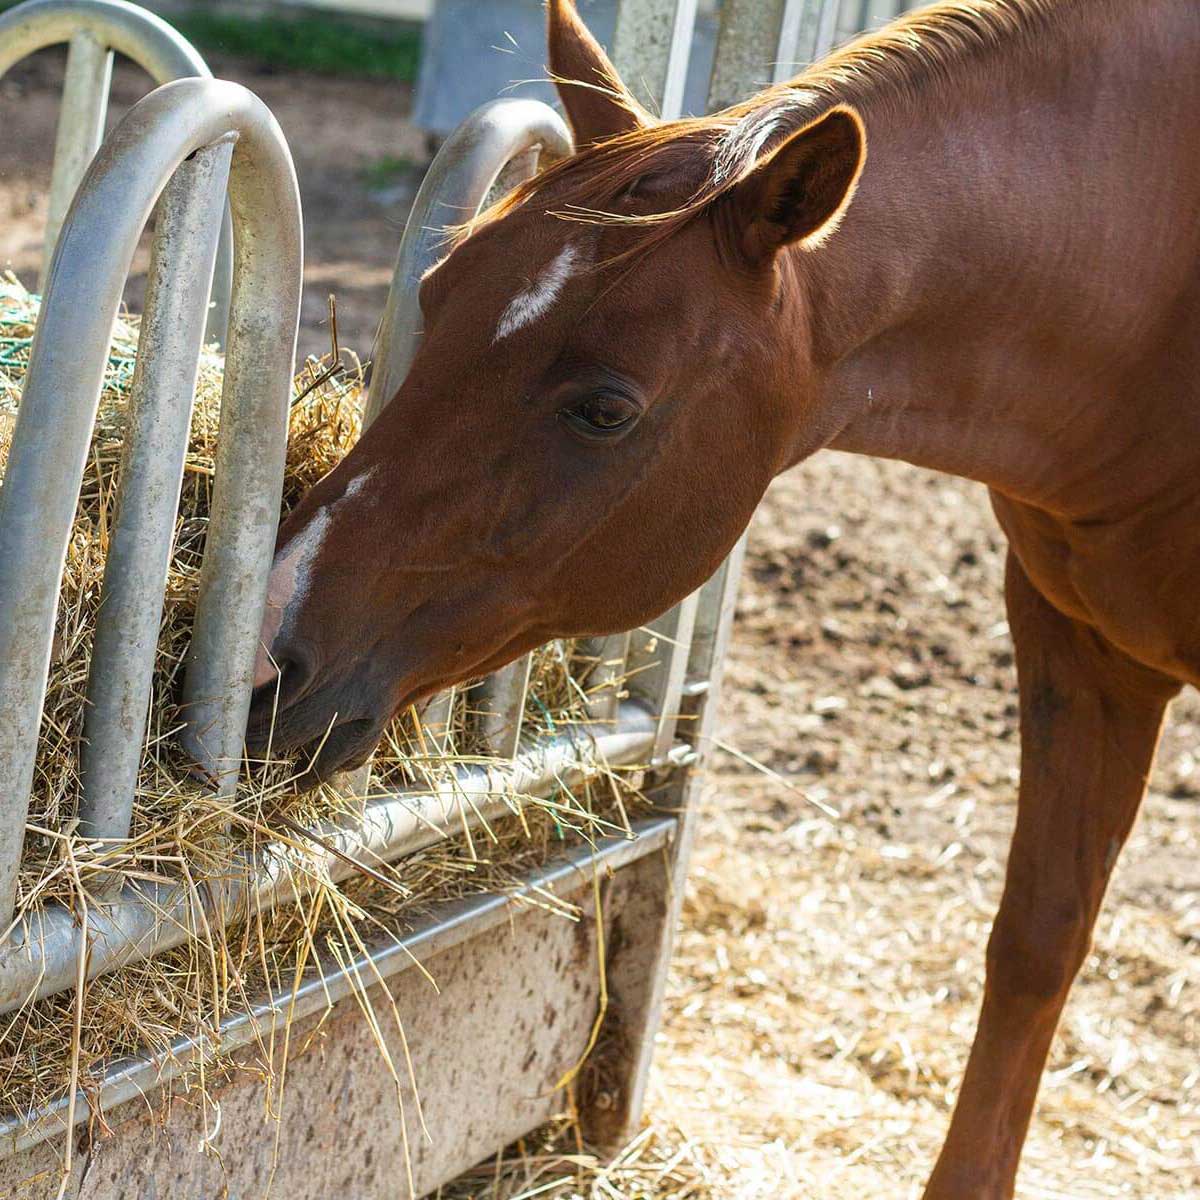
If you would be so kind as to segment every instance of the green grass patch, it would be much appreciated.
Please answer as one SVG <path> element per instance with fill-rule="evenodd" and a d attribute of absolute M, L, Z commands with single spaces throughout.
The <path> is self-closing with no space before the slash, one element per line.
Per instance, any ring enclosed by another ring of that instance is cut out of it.
<path fill-rule="evenodd" d="M 422 164 L 406 156 L 384 155 L 368 163 L 361 168 L 362 183 L 369 189 L 376 190 L 389 187 L 404 177 L 422 169 Z"/>
<path fill-rule="evenodd" d="M 202 52 L 216 52 L 284 69 L 358 77 L 389 78 L 411 83 L 416 77 L 420 55 L 420 30 L 410 26 L 367 25 L 320 15 L 246 17 L 194 8 L 172 18 L 172 24 Z"/>

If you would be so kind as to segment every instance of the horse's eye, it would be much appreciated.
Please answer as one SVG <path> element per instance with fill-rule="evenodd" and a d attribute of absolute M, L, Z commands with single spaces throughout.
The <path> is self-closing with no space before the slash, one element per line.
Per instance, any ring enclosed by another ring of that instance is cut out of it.
<path fill-rule="evenodd" d="M 640 407 L 626 397 L 609 393 L 596 393 L 577 403 L 560 411 L 559 416 L 574 432 L 591 439 L 605 438 L 615 436 L 632 425 L 640 414 Z"/>

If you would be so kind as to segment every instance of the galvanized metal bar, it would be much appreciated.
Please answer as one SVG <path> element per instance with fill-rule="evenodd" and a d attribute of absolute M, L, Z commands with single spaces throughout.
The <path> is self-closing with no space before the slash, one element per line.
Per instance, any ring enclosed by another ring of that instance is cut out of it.
<path fill-rule="evenodd" d="M 717 689 L 713 682 L 720 680 L 733 621 L 748 536 L 744 534 L 723 564 L 700 591 L 685 689 L 686 698 L 695 701 L 697 709 L 702 707 L 710 724 L 713 710 L 712 700 Z M 699 745 L 703 740 L 698 727 L 684 731 L 697 746 L 702 759 L 709 747 Z"/>
<path fill-rule="evenodd" d="M 189 76 L 211 77 L 211 72 L 193 46 L 164 20 L 137 5 L 120 0 L 27 0 L 0 14 L 0 75 L 4 74 L 17 62 L 41 49 L 69 42 L 78 31 L 85 31 L 103 45 L 137 62 L 158 84 Z"/>
<path fill-rule="evenodd" d="M 135 372 L 130 394 L 117 515 L 108 549 L 90 667 L 81 762 L 80 832 L 87 838 L 127 838 L 142 755 L 164 591 L 174 539 L 174 525 L 187 448 L 200 351 L 207 317 L 207 298 L 221 228 L 233 143 L 228 140 L 201 150 L 179 167 L 158 204 Z"/>
<path fill-rule="evenodd" d="M 374 345 L 371 377 L 364 420 L 368 425 L 397 392 L 411 364 L 423 330 L 418 298 L 419 284 L 424 273 L 446 253 L 446 230 L 474 215 L 490 194 L 501 172 L 513 162 L 524 163 L 530 171 L 536 162 L 548 163 L 570 154 L 572 145 L 567 126 L 554 110 L 539 101 L 507 98 L 482 106 L 445 142 L 427 172 L 410 213 L 401 242 L 389 296 Z M 540 153 L 535 161 L 527 153 L 536 147 Z"/>
<path fill-rule="evenodd" d="M 193 674 L 190 699 L 215 733 L 210 768 L 221 770 L 232 741 L 235 762 L 240 750 L 282 483 L 283 451 L 299 305 L 300 221 L 294 172 L 281 131 L 265 106 L 243 87 L 209 79 L 185 79 L 166 85 L 137 103 L 102 147 L 77 193 L 53 258 L 0 495 L 0 785 L 0 925 L 7 925 L 12 909 L 63 566 L 108 356 L 108 343 L 137 240 L 161 191 L 185 157 L 234 131 L 240 137 L 231 161 L 230 194 L 238 231 L 238 270 L 224 398 L 222 446 L 218 451 L 218 487 L 196 634 L 204 666 Z"/>
<path fill-rule="evenodd" d="M 674 743 L 676 727 L 682 708 L 682 698 L 699 593 L 694 593 L 678 605 L 645 627 L 633 632 L 626 668 L 629 693 L 643 699 L 656 715 L 656 733 L 653 758 L 656 763 L 664 763 Z"/>
<path fill-rule="evenodd" d="M 813 60 L 818 61 L 830 52 L 837 40 L 839 15 L 841 8 L 841 0 L 820 0 L 813 46 Z"/>
<path fill-rule="evenodd" d="M 688 63 L 697 10 L 697 0 L 619 0 L 617 18 L 612 47 L 612 59 L 626 85 L 643 105 L 666 120 L 677 119 L 682 111 Z"/>
<path fill-rule="evenodd" d="M 161 18 L 126 0 L 26 0 L 0 15 L 0 77 L 17 62 L 41 49 L 64 42 L 72 45 L 58 131 L 59 141 L 67 140 L 63 158 L 56 154 L 39 286 L 43 286 L 57 235 L 77 185 L 101 138 L 107 98 L 107 72 L 113 50 L 137 62 L 159 84 L 190 76 L 211 77 L 210 69 L 192 45 Z M 227 320 L 231 274 L 228 265 L 219 265 L 215 275 L 208 333 L 210 340 L 222 341 Z M 227 212 L 218 263 L 231 264 L 232 223 Z"/>
<path fill-rule="evenodd" d="M 427 963 L 440 953 L 508 925 L 521 898 L 590 888 L 596 870 L 606 876 L 665 849 L 676 834 L 676 822 L 670 818 L 653 817 L 634 825 L 634 838 L 608 838 L 547 863 L 506 892 L 476 895 L 442 905 L 425 921 L 403 937 L 383 942 L 329 974 L 313 977 L 282 996 L 269 996 L 244 1011 L 223 1019 L 215 1040 L 210 1033 L 178 1036 L 166 1049 L 115 1062 L 85 1095 L 79 1092 L 73 1115 L 76 1126 L 132 1100 L 139 1100 L 188 1070 L 195 1050 L 226 1055 L 258 1039 L 282 1017 L 294 1022 L 320 1013 L 358 993 L 364 979 L 386 981 L 420 963 Z M 0 1122 L 0 1157 L 12 1156 L 68 1130 L 70 1099 L 64 1096 L 36 1112 L 7 1117 Z"/>
<path fill-rule="evenodd" d="M 618 709 L 623 689 L 632 634 L 626 633 L 588 640 L 581 647 L 582 653 L 595 660 L 586 677 L 589 715 L 595 720 L 613 720 Z"/>
<path fill-rule="evenodd" d="M 269 110 L 246 91 L 257 107 L 242 106 L 248 120 L 234 153 L 229 192 L 235 229 L 234 266 L 212 504 L 183 697 L 188 723 L 184 741 L 194 758 L 223 794 L 233 794 L 239 773 L 270 566 L 276 541 L 285 465 L 287 426 L 299 318 L 303 246 L 298 185 L 285 139 Z"/>
<path fill-rule="evenodd" d="M 494 754 L 503 758 L 512 758 L 518 753 L 532 665 L 532 656 L 527 654 L 488 677 L 471 691 L 468 701 L 478 708 L 478 728 L 485 746 Z"/>
<path fill-rule="evenodd" d="M 722 16 L 708 102 L 710 111 L 721 110 L 741 100 L 758 88 L 772 82 L 782 82 L 794 76 L 799 70 L 805 17 L 808 11 L 807 0 L 724 0 Z"/>
<path fill-rule="evenodd" d="M 205 342 L 224 348 L 226 341 L 234 267 L 232 215 L 227 202 L 224 209 L 210 291 L 205 333 Z"/>
<path fill-rule="evenodd" d="M 354 873 L 342 857 L 315 851 L 302 854 L 284 844 L 266 848 L 252 871 L 211 879 L 192 892 L 181 885 L 128 884 L 115 902 L 90 907 L 87 928 L 81 928 L 75 913 L 55 906 L 20 924 L 0 947 L 0 1013 L 75 985 L 82 942 L 87 939 L 90 979 L 185 942 L 200 902 L 210 922 L 219 925 L 294 899 L 297 879 L 326 871 L 336 882 Z M 395 860 L 461 831 L 465 823 L 476 827 L 513 811 L 511 796 L 547 794 L 562 786 L 573 786 L 602 768 L 648 763 L 654 737 L 655 721 L 641 705 L 625 704 L 616 727 L 577 727 L 540 742 L 515 760 L 460 767 L 453 777 L 432 788 L 411 788 L 370 800 L 350 825 L 327 824 L 316 832 L 352 859 L 369 862 Z"/>
<path fill-rule="evenodd" d="M 90 32 L 82 29 L 70 38 L 56 137 L 41 268 L 38 282 L 39 290 L 43 289 L 60 229 L 77 187 L 103 138 L 114 55 Z"/>
<path fill-rule="evenodd" d="M 710 752 L 746 544 L 744 535 L 717 573 L 700 590 L 684 700 L 685 714 L 690 718 L 680 724 L 680 732 L 692 749 L 681 769 L 666 778 L 656 799 L 661 810 L 676 814 L 679 826 L 664 864 L 663 908 L 654 928 L 641 931 L 642 942 L 633 961 L 610 963 L 609 982 L 614 1001 L 623 1013 L 624 1059 L 617 1111 L 591 1115 L 592 1122 L 620 1144 L 636 1132 L 644 1102 L 675 937 L 679 925 L 685 888 L 683 884 L 700 809 L 700 792 L 705 784 L 704 768 Z"/>

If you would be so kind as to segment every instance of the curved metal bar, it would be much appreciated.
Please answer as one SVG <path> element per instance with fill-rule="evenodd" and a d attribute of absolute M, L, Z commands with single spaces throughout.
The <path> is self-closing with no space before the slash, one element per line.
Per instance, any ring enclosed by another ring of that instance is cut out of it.
<path fill-rule="evenodd" d="M 80 762 L 82 784 L 79 813 L 83 838 L 127 838 L 142 755 L 155 653 L 174 538 L 176 514 L 189 439 L 189 428 L 206 316 L 207 281 L 211 279 L 224 208 L 233 143 L 226 140 L 203 149 L 179 166 L 159 202 L 124 441 L 117 515 L 107 551 L 101 600 L 96 621 Z"/>
<path fill-rule="evenodd" d="M 89 979 L 184 943 L 195 928 L 200 904 L 213 928 L 294 899 L 297 880 L 324 873 L 336 882 L 355 874 L 355 868 L 327 850 L 323 856 L 310 849 L 300 854 L 284 843 L 265 847 L 256 874 L 237 870 L 193 890 L 180 885 L 128 884 L 114 903 L 90 906 L 86 931 L 70 910 L 56 904 L 18 926 L 0 948 L 0 1014 L 75 985 L 82 942 L 86 936 Z M 632 703 L 624 705 L 615 726 L 575 728 L 541 743 L 512 763 L 461 766 L 455 776 L 432 787 L 407 789 L 370 800 L 352 823 L 323 825 L 318 834 L 352 860 L 389 862 L 459 833 L 465 824 L 475 828 L 513 811 L 511 796 L 548 794 L 563 786 L 570 787 L 608 767 L 646 765 L 654 741 L 655 721 L 643 707 Z"/>
<path fill-rule="evenodd" d="M 475 215 L 493 194 L 506 192 L 532 176 L 540 167 L 569 155 L 573 148 L 570 132 L 561 117 L 549 106 L 536 100 L 503 98 L 481 106 L 447 139 L 430 165 L 407 220 L 384 313 L 375 339 L 364 426 L 369 425 L 397 392 L 410 367 L 423 334 L 418 294 L 421 277 L 445 252 L 445 229 Z M 483 685 L 483 698 L 490 712 L 484 721 L 484 734 L 497 752 L 510 757 L 517 749 L 530 665 L 527 657 L 497 673 Z M 445 695 L 433 698 L 427 709 L 432 725 L 447 725 L 452 701 Z M 365 794 L 369 787 L 369 764 L 348 776 L 347 787 L 356 794 Z"/>
<path fill-rule="evenodd" d="M 391 288 L 372 354 L 372 373 L 364 419 L 368 425 L 394 396 L 407 373 L 423 331 L 417 293 L 422 275 L 445 253 L 445 230 L 475 215 L 487 199 L 501 173 L 512 162 L 524 159 L 528 178 L 539 165 L 563 158 L 572 152 L 571 136 L 561 117 L 545 103 L 528 99 L 503 98 L 481 106 L 446 140 L 426 174 L 411 211 L 400 245 Z M 513 187 L 519 180 L 507 174 L 506 181 Z M 535 148 L 541 153 L 535 158 L 527 153 Z"/>
<path fill-rule="evenodd" d="M 127 0 L 27 0 L 0 15 L 0 75 L 29 54 L 52 45 L 68 42 L 77 31 L 84 29 L 108 47 L 136 61 L 160 83 L 188 76 L 211 77 L 211 72 L 195 48 L 163 19 Z"/>
<path fill-rule="evenodd" d="M 238 762 L 282 487 L 286 426 L 299 308 L 302 239 L 296 178 L 283 135 L 265 105 L 240 85 L 208 79 L 185 79 L 160 87 L 137 104 L 106 141 L 77 192 L 53 258 L 0 497 L 0 781 L 6 802 L 0 807 L 0 924 L 11 914 L 64 561 L 107 360 L 108 342 L 137 240 L 163 189 L 185 157 L 233 133 L 237 136 L 229 177 L 230 202 L 238 236 L 214 498 L 188 684 L 195 717 L 204 722 L 193 743 L 204 767 L 220 779 Z"/>
<path fill-rule="evenodd" d="M 211 78 L 211 72 L 196 48 L 161 18 L 125 0 L 28 0 L 0 15 L 0 78 L 18 61 L 46 47 L 67 43 L 70 49 L 57 136 L 40 282 L 43 290 L 58 233 L 76 189 L 103 138 L 112 50 L 138 63 L 159 85 L 186 77 Z M 226 211 L 207 333 L 208 339 L 223 342 L 227 322 L 231 279 L 231 218 Z"/>

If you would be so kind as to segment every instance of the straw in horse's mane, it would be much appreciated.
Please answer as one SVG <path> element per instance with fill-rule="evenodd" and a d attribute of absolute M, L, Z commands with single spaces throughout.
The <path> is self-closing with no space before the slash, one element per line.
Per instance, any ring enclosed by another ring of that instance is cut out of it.
<path fill-rule="evenodd" d="M 645 235 L 618 260 L 660 244 L 741 181 L 783 140 L 841 105 L 891 101 L 921 94 L 952 81 L 965 64 L 987 65 L 1004 60 L 1010 50 L 1034 45 L 1049 27 L 1096 0 L 949 0 L 908 14 L 878 32 L 857 39 L 784 84 L 776 85 L 715 115 L 646 126 L 594 144 L 548 168 L 473 219 L 451 230 L 456 241 L 533 202 L 546 203 L 545 211 L 565 219 L 644 229 Z M 646 191 L 649 180 L 677 179 L 694 190 L 682 204 L 665 210 L 624 214 L 611 210 L 620 199 Z"/>

